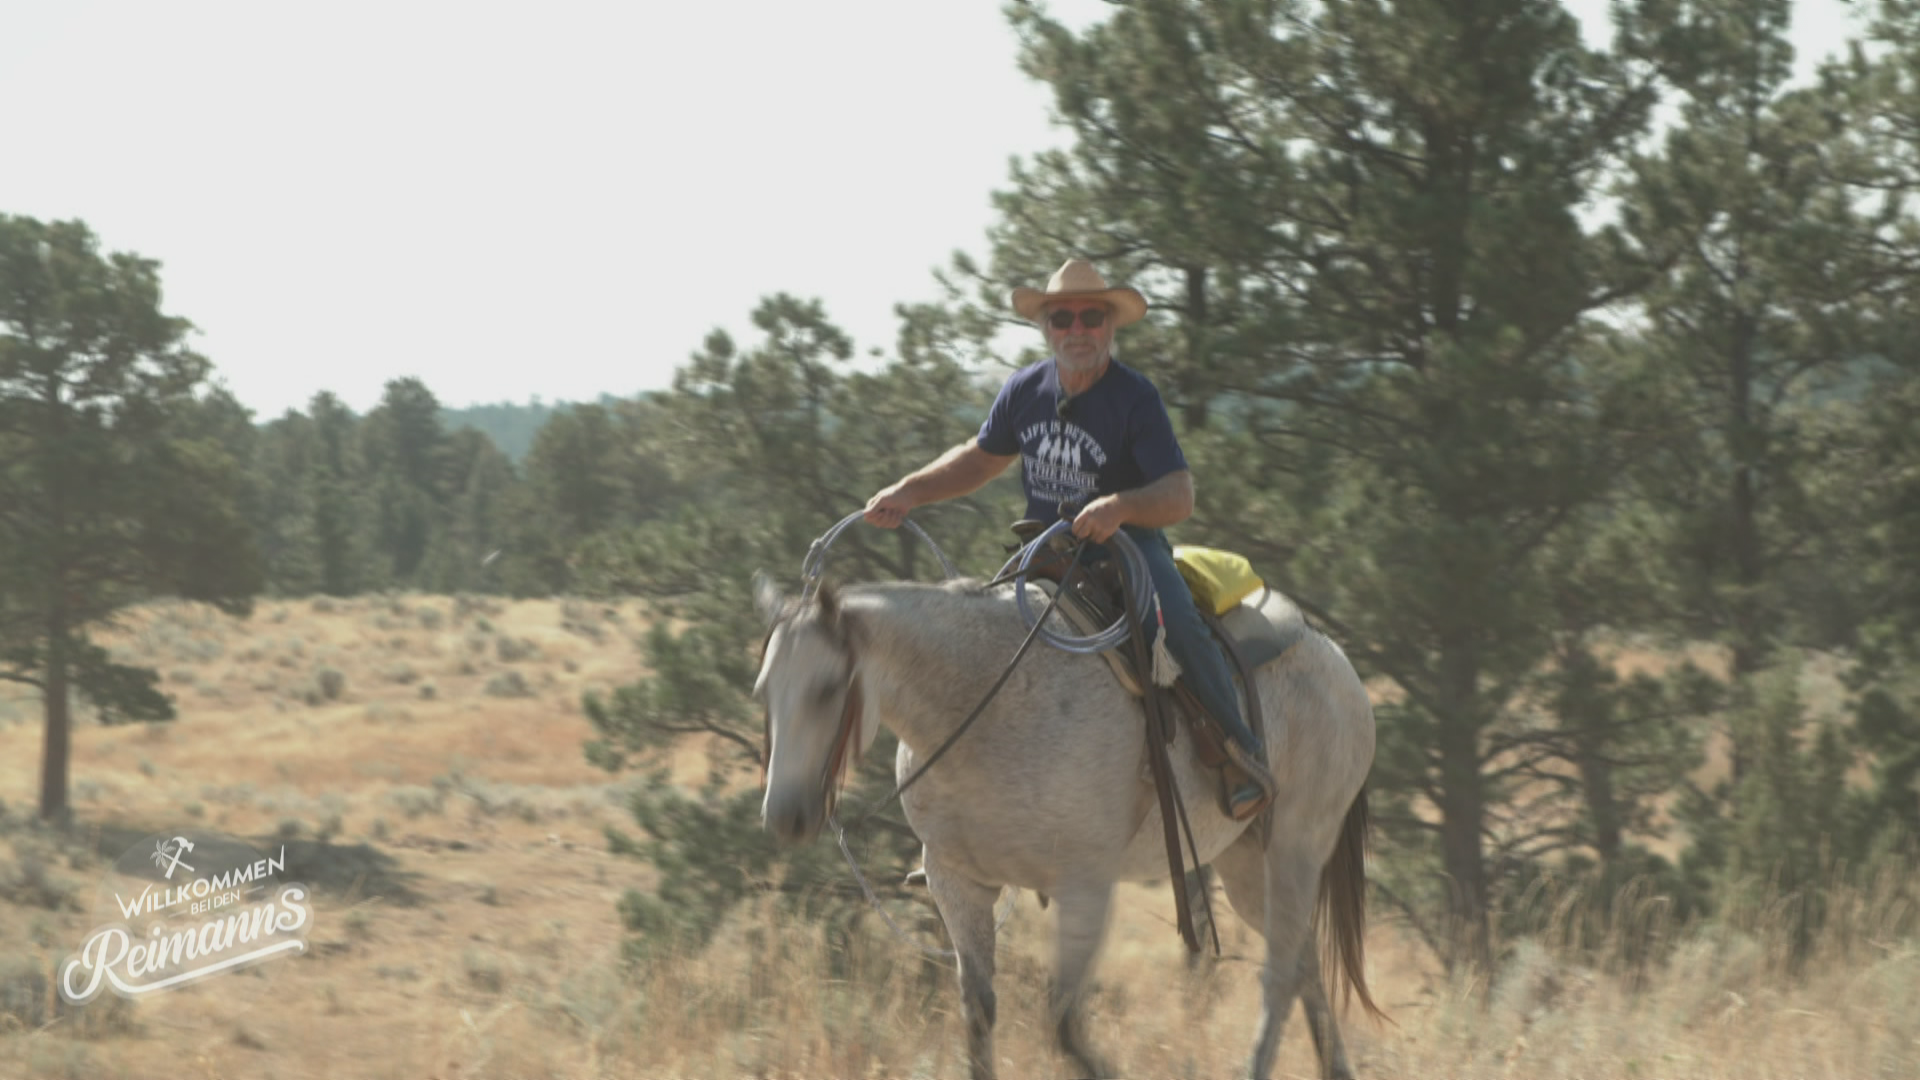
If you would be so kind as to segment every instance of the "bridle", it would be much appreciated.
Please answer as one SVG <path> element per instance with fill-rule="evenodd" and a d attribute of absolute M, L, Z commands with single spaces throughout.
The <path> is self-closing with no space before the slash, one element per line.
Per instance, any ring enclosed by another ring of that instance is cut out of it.
<path fill-rule="evenodd" d="M 821 783 L 826 799 L 826 808 L 829 813 L 836 807 L 838 795 L 852 766 L 858 764 L 864 739 L 863 723 L 864 699 L 860 677 L 860 662 L 850 639 L 840 641 L 848 655 L 847 671 L 843 680 L 843 705 L 836 732 L 822 770 Z M 761 789 L 767 788 L 772 751 L 772 716 L 770 701 L 763 704 L 763 740 L 760 752 L 761 764 Z M 770 630 L 761 649 L 763 657 L 774 633 Z M 774 630 L 789 621 L 790 615 L 775 624 Z"/>
<path fill-rule="evenodd" d="M 863 739 L 863 698 L 857 658 L 850 663 L 843 692 L 844 704 L 837 730 L 822 771 L 821 784 L 826 796 L 826 808 L 830 814 L 836 807 L 838 796 L 853 765 L 858 765 Z M 772 751 L 769 739 L 768 754 Z"/>
<path fill-rule="evenodd" d="M 1082 539 L 1064 557 L 1066 569 L 1055 592 L 1021 644 L 977 705 L 938 748 L 886 797 L 863 811 L 852 824 L 856 828 L 866 823 L 920 780 L 958 741 L 987 708 L 1039 636 L 1061 593 L 1067 591 L 1080 567 L 1080 556 L 1088 541 Z M 835 740 L 822 774 L 829 818 L 835 807 L 848 756 L 859 757 L 854 735 L 861 720 L 862 697 L 858 679 L 860 663 L 851 641 L 844 639 L 840 643 L 850 658 L 846 679 L 846 701 Z M 771 758 L 771 701 L 766 705 L 762 759 L 762 785 L 765 789 Z M 1004 573 L 986 584 L 989 588 L 1009 578 Z M 791 613 L 775 623 L 775 630 L 792 617 Z M 766 642 L 770 643 L 774 631 L 770 630 Z"/>

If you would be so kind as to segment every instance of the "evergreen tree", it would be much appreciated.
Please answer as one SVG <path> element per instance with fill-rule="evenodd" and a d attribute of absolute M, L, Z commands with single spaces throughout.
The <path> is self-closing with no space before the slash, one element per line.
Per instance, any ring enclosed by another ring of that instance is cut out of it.
<path fill-rule="evenodd" d="M 318 556 L 320 591 L 333 596 L 354 595 L 378 581 L 378 571 L 374 569 L 366 489 L 362 485 L 363 464 L 359 449 L 358 419 L 335 395 L 324 391 L 314 396 L 309 407 L 318 446 L 309 481 L 312 511 L 312 533 Z"/>
<path fill-rule="evenodd" d="M 1674 568 L 1672 601 L 1687 635 L 1726 644 L 1736 682 L 1768 666 L 1782 638 L 1807 640 L 1809 627 L 1795 622 L 1795 573 L 1826 555 L 1824 529 L 1832 519 L 1807 482 L 1831 468 L 1834 447 L 1817 416 L 1870 350 L 1876 296 L 1891 286 L 1875 234 L 1881 223 L 1861 213 L 1850 189 L 1826 166 L 1839 147 L 1829 96 L 1786 91 L 1791 71 L 1787 0 L 1695 0 L 1671 32 L 1683 99 L 1661 152 L 1635 160 L 1625 211 L 1626 226 L 1646 241 L 1685 253 L 1644 299 L 1650 328 L 1640 344 L 1667 376 L 1675 424 L 1656 468 L 1642 473 L 1644 492 L 1667 509 L 1672 532 L 1657 539 Z"/>
<path fill-rule="evenodd" d="M 303 413 L 289 409 L 284 415 L 261 426 L 254 468 L 262 492 L 253 526 L 269 591 L 284 596 L 308 595 L 318 590 L 317 546 L 313 537 L 309 472 L 316 453 L 316 438 L 312 423 Z"/>
<path fill-rule="evenodd" d="M 448 470 L 447 499 L 440 528 L 422 568 L 422 586 L 438 592 L 517 592 L 508 567 L 500 564 L 503 546 L 512 532 L 511 516 L 521 483 L 509 458 L 480 430 L 465 428 L 450 433 L 443 448 Z"/>
<path fill-rule="evenodd" d="M 66 818 L 73 693 L 94 702 L 104 721 L 172 719 L 172 704 L 159 690 L 155 671 L 114 663 L 88 633 L 129 605 L 162 594 L 203 601 L 243 614 L 261 585 L 261 570 L 244 514 L 245 482 L 228 448 L 245 439 L 232 429 L 232 402 L 203 398 L 209 364 L 183 345 L 190 323 L 162 312 L 158 263 L 127 253 L 104 254 L 85 224 L 0 216 L 0 616 L 0 678 L 38 687 L 44 703 L 46 733 L 39 812 L 46 819 Z"/>
<path fill-rule="evenodd" d="M 418 587 L 421 568 L 434 541 L 444 527 L 449 471 L 446 434 L 442 428 L 438 400 L 420 380 L 410 377 L 388 381 L 380 404 L 363 420 L 359 434 L 373 523 L 373 550 L 376 555 L 376 584 L 388 587 Z"/>
<path fill-rule="evenodd" d="M 642 842 L 616 837 L 617 847 L 653 860 L 663 875 L 657 898 L 630 894 L 621 907 L 637 942 L 703 941 L 734 904 L 756 891 L 771 890 L 795 905 L 831 907 L 848 919 L 858 898 L 829 844 L 777 853 L 758 827 L 759 791 L 742 783 L 760 766 L 760 720 L 750 696 L 763 626 L 752 605 L 750 576 L 756 567 L 784 576 L 795 572 L 811 541 L 883 486 L 975 433 L 991 397 L 939 348 L 939 319 L 909 320 L 901 358 L 873 375 L 847 372 L 853 345 L 817 304 L 782 295 L 763 300 L 752 319 L 764 338 L 746 351 L 717 331 L 676 375 L 674 389 L 638 411 L 673 420 L 648 440 L 684 499 L 631 527 L 592 533 L 580 555 L 581 580 L 590 588 L 646 596 L 661 615 L 645 645 L 652 676 L 585 704 L 598 737 L 586 747 L 589 759 L 609 769 L 645 767 L 664 745 L 693 735 L 708 740 L 715 783 L 702 793 L 677 792 L 658 779 L 635 797 L 634 812 L 652 839 Z M 989 539 L 1016 513 L 1013 487 L 1003 484 L 973 498 L 922 510 L 915 515 L 953 558 L 984 573 L 1002 557 Z M 856 525 L 835 544 L 828 570 L 841 581 L 937 574 L 928 555 L 914 554 L 892 534 Z M 917 845 L 908 831 L 882 825 L 869 838 L 868 871 L 890 897 Z M 854 800 L 873 800 L 890 789 L 892 742 L 884 734 L 855 777 Z"/>
<path fill-rule="evenodd" d="M 1383 708 L 1377 782 L 1390 835 L 1407 846 L 1406 865 L 1430 856 L 1465 957 L 1485 963 L 1501 771 L 1531 713 L 1519 692 L 1553 651 L 1547 552 L 1564 528 L 1607 490 L 1638 426 L 1639 376 L 1597 345 L 1589 317 L 1643 286 L 1664 257 L 1609 229 L 1584 228 L 1578 213 L 1593 187 L 1622 164 L 1645 126 L 1661 72 L 1637 47 L 1640 13 L 1623 10 L 1622 48 L 1610 54 L 1585 48 L 1573 17 L 1547 0 L 1505 0 L 1468 7 L 1442 2 L 1330 3 L 1310 11 L 1264 0 L 1141 0 L 1079 36 L 1029 8 L 1016 11 L 1027 70 L 1048 82 L 1075 146 L 1017 170 L 995 229 L 979 307 L 999 311 L 1008 285 L 1040 278 L 1067 253 L 1086 254 L 1150 295 L 1161 325 L 1120 342 L 1165 388 L 1192 448 L 1205 539 L 1241 549 L 1331 625 L 1369 673 L 1389 675 L 1406 696 Z"/>

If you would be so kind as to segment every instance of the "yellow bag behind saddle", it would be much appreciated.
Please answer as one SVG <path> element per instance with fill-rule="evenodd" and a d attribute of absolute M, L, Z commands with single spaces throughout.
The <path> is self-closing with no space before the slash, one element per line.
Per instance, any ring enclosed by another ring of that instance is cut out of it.
<path fill-rule="evenodd" d="M 1264 583 L 1244 556 L 1227 551 L 1197 546 L 1178 545 L 1173 548 L 1173 555 L 1179 572 L 1188 585 L 1198 606 L 1218 616 L 1230 611 L 1248 596 L 1263 587 Z"/>

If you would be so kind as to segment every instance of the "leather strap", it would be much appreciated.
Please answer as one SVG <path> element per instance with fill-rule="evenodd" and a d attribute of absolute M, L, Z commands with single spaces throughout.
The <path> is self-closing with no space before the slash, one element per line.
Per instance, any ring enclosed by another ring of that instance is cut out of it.
<path fill-rule="evenodd" d="M 839 726 L 825 765 L 824 788 L 831 803 L 836 800 L 839 783 L 847 769 L 849 758 L 858 758 L 858 735 L 863 707 L 862 691 L 856 664 L 849 672 L 845 704 Z"/>
<path fill-rule="evenodd" d="M 1185 865 L 1180 839 L 1180 804 L 1167 747 L 1175 734 L 1162 688 L 1151 686 L 1143 698 L 1147 726 L 1145 743 L 1160 807 L 1178 929 L 1189 951 L 1198 955 L 1201 947 L 1184 879 Z M 1140 613 L 1127 601 L 1125 607 L 1130 629 L 1130 642 L 1139 671 L 1151 671 L 1151 664 Z M 1208 903 L 1211 926 L 1210 899 L 1203 896 L 1203 902 Z"/>

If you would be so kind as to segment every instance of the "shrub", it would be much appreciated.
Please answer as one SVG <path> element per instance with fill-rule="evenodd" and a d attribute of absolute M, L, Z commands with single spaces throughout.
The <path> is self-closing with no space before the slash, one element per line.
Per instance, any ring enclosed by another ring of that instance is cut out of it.
<path fill-rule="evenodd" d="M 72 882 L 52 875 L 49 861 L 44 852 L 32 849 L 21 850 L 16 845 L 16 857 L 12 866 L 0 870 L 0 898 L 22 906 L 37 907 L 52 911 L 82 911 L 77 888 Z"/>
<path fill-rule="evenodd" d="M 499 993 L 505 986 L 505 972 L 499 960 L 489 952 L 470 948 L 463 953 L 462 963 L 468 982 L 482 992 Z"/>
<path fill-rule="evenodd" d="M 500 673 L 489 679 L 484 688 L 484 692 L 489 696 L 504 698 L 522 698 L 534 696 L 534 690 L 518 670 L 508 670 Z"/>
<path fill-rule="evenodd" d="M 444 796 L 441 792 L 416 785 L 404 785 L 391 789 L 386 796 L 386 801 L 412 820 L 426 813 L 438 813 L 442 808 Z"/>
<path fill-rule="evenodd" d="M 496 653 L 501 662 L 512 663 L 533 658 L 539 655 L 539 648 L 532 640 L 524 638 L 512 638 L 504 636 L 495 639 Z"/>
<path fill-rule="evenodd" d="M 331 667 L 321 667 L 315 671 L 315 683 L 323 697 L 330 701 L 337 700 L 344 694 L 346 687 L 346 675 L 338 669 Z"/>
<path fill-rule="evenodd" d="M 56 1021 L 67 1034 L 77 1039 L 91 1039 L 134 1032 L 133 1004 L 111 992 L 104 992 L 84 1006 L 70 1006 L 54 990 L 52 966 L 34 958 L 0 956 L 0 1034 L 15 1030 L 36 1031 Z M 99 1076 L 99 1070 L 91 1068 L 71 1068 L 64 1073 L 70 1076 Z M 37 1068 L 34 1075 L 45 1075 Z"/>

